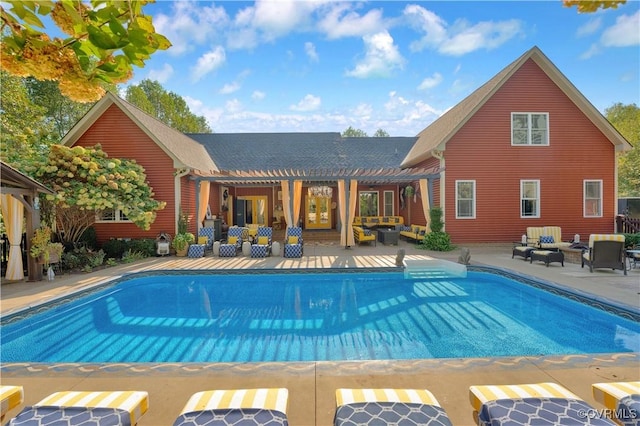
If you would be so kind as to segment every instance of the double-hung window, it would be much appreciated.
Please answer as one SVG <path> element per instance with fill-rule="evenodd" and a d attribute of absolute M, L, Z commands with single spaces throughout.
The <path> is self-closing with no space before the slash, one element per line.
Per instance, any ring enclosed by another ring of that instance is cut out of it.
<path fill-rule="evenodd" d="M 583 192 L 584 202 L 584 217 L 602 217 L 602 180 L 584 180 L 584 188 Z"/>
<path fill-rule="evenodd" d="M 512 137 L 511 141 L 512 145 L 549 145 L 549 117 L 548 113 L 512 113 L 511 117 Z"/>
<path fill-rule="evenodd" d="M 461 219 L 475 219 L 475 203 L 476 199 L 475 192 L 475 180 L 457 180 L 455 190 L 456 188 L 456 218 Z"/>
<path fill-rule="evenodd" d="M 540 218 L 540 184 L 539 180 L 520 180 L 521 218 Z"/>
<path fill-rule="evenodd" d="M 384 216 L 393 216 L 394 214 L 394 191 L 389 191 L 385 190 L 383 194 L 384 200 Z"/>
<path fill-rule="evenodd" d="M 106 209 L 96 215 L 96 222 L 129 222 L 129 220 L 124 213 L 124 212 L 118 209 Z"/>

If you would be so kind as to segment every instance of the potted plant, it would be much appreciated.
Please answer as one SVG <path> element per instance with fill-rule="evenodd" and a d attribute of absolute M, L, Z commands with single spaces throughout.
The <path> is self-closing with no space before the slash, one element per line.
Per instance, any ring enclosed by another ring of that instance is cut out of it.
<path fill-rule="evenodd" d="M 51 241 L 52 230 L 46 225 L 36 229 L 31 241 L 31 247 L 30 252 L 31 256 L 37 259 L 41 263 L 42 263 L 47 271 L 47 278 L 50 280 L 54 280 L 55 274 L 51 266 L 51 262 L 55 263 L 59 262 L 64 248 L 61 243 L 55 243 Z"/>
<path fill-rule="evenodd" d="M 183 232 L 185 233 L 180 233 L 176 234 L 171 243 L 173 248 L 176 250 L 176 256 L 186 256 L 188 249 L 189 245 L 195 242 L 195 237 L 193 233 L 187 232 Z"/>

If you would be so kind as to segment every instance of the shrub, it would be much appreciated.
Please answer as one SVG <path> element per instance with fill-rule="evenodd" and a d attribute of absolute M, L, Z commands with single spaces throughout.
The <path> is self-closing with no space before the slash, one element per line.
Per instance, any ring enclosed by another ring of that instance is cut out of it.
<path fill-rule="evenodd" d="M 442 232 L 444 226 L 444 222 L 442 220 L 442 209 L 439 207 L 433 207 L 430 211 L 430 228 L 432 232 L 437 233 Z"/>
<path fill-rule="evenodd" d="M 447 233 L 443 232 L 431 232 L 426 234 L 421 244 L 423 248 L 436 251 L 451 251 L 456 247 L 451 244 L 450 237 Z"/>
<path fill-rule="evenodd" d="M 127 249 L 127 242 L 123 240 L 111 239 L 102 244 L 102 249 L 105 253 L 107 258 L 121 259 L 123 255 Z"/>
<path fill-rule="evenodd" d="M 626 233 L 624 234 L 625 238 L 625 246 L 628 247 L 632 247 L 640 245 L 640 233 Z"/>
<path fill-rule="evenodd" d="M 156 250 L 155 239 L 144 238 L 142 239 L 137 239 L 128 241 L 127 249 L 131 251 L 140 253 L 143 257 L 143 258 L 155 256 Z"/>

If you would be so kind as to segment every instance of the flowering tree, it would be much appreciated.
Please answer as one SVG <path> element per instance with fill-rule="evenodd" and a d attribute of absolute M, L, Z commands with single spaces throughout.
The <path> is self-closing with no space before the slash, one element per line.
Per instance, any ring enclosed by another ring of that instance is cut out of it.
<path fill-rule="evenodd" d="M 94 223 L 96 213 L 111 209 L 120 209 L 134 224 L 147 231 L 156 218 L 156 212 L 164 208 L 167 203 L 154 200 L 152 189 L 147 182 L 143 167 L 132 160 L 112 159 L 98 146 L 85 148 L 80 146 L 70 147 L 53 144 L 47 160 L 21 166 L 21 169 L 55 191 L 56 195 L 49 195 L 41 202 L 44 220 L 51 223 L 55 217 L 59 240 L 68 243 L 77 242 L 85 230 Z"/>
<path fill-rule="evenodd" d="M 600 9 L 615 8 L 626 3 L 626 0 L 563 0 L 564 7 L 577 7 L 578 13 L 592 13 L 597 11 Z"/>
<path fill-rule="evenodd" d="M 172 45 L 163 35 L 155 33 L 151 17 L 143 15 L 141 8 L 154 0 L 123 0 L 119 1 L 101 0 L 82 1 L 76 0 L 6 0 L 0 7 L 2 42 L 0 53 L 1 68 L 14 75 L 22 77 L 31 76 L 39 80 L 58 80 L 61 93 L 76 101 L 86 102 L 99 100 L 105 92 L 101 82 L 118 84 L 128 80 L 133 76 L 132 65 L 141 67 L 154 51 L 167 49 Z M 57 26 L 53 31 L 61 31 L 66 34 L 66 38 L 51 37 L 45 32 L 46 28 L 41 19 L 44 15 Z"/>

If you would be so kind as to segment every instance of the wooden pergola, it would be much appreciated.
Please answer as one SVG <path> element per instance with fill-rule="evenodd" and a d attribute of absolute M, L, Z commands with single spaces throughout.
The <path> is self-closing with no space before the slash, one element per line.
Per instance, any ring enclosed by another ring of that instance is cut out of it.
<path fill-rule="evenodd" d="M 52 190 L 26 175 L 5 163 L 0 160 L 0 192 L 3 196 L 2 199 L 6 202 L 9 197 L 20 203 L 24 208 L 24 228 L 26 231 L 26 247 L 23 249 L 29 252 L 32 238 L 36 229 L 40 226 L 39 194 L 55 194 Z M 27 269 L 28 271 L 28 281 L 38 281 L 42 279 L 42 268 L 33 257 L 27 255 L 28 261 Z M 22 267 L 22 259 L 21 250 L 10 250 L 10 256 L 15 256 L 19 253 L 19 263 L 21 269 Z M 5 228 L 9 231 L 14 224 L 8 223 L 7 218 L 3 217 Z M 17 242 L 10 239 L 10 243 L 13 247 L 20 246 L 20 238 Z M 10 279 L 21 279 L 25 277 L 20 269 L 21 278 L 10 277 Z M 17 230 L 21 237 L 22 229 Z M 10 268 L 7 268 L 6 274 Z"/>

